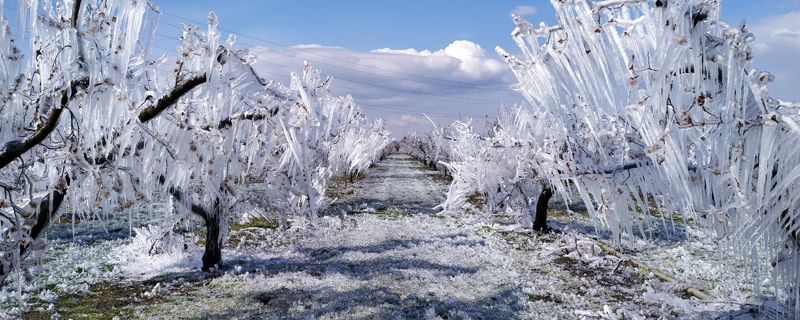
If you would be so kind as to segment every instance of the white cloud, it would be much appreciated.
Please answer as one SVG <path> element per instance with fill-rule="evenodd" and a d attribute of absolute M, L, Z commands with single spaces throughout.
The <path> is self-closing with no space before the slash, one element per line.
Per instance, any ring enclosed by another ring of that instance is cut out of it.
<path fill-rule="evenodd" d="M 419 113 L 428 113 L 437 122 L 450 123 L 459 115 L 482 116 L 486 114 L 494 115 L 503 102 L 510 103 L 522 100 L 521 96 L 509 90 L 514 77 L 505 64 L 493 54 L 489 57 L 485 50 L 471 41 L 459 40 L 442 49 L 427 50 L 423 49 L 397 49 L 385 48 L 367 51 L 317 45 L 300 45 L 287 48 L 256 47 L 250 51 L 258 57 L 254 67 L 263 77 L 287 83 L 291 71 L 300 72 L 305 59 L 311 66 L 322 69 L 322 73 L 334 77 L 332 88 L 337 95 L 352 94 L 357 104 L 362 105 L 369 117 L 382 117 L 387 120 L 387 127 L 399 136 L 416 129 L 428 130 L 432 124 Z"/>
<path fill-rule="evenodd" d="M 516 7 L 511 11 L 512 14 L 516 14 L 520 16 L 524 16 L 536 14 L 538 11 L 537 7 L 532 6 L 524 5 L 520 5 Z"/>
<path fill-rule="evenodd" d="M 431 123 L 428 119 L 421 115 L 415 115 L 403 114 L 398 117 L 392 117 L 387 119 L 386 125 L 392 127 L 400 128 L 405 127 L 418 126 L 422 126 L 431 125 Z"/>
<path fill-rule="evenodd" d="M 380 117 L 385 120 L 384 124 L 387 129 L 392 132 L 395 138 L 399 138 L 411 132 L 429 132 L 433 127 L 432 122 L 419 113 L 409 114 L 405 114 L 401 112 L 387 112 L 380 110 L 375 111 L 367 108 L 366 112 L 369 117 Z M 456 118 L 433 115 L 427 115 L 439 125 L 447 125 L 457 120 Z"/>
<path fill-rule="evenodd" d="M 464 40 L 456 40 L 445 48 L 434 52 L 427 50 L 418 51 L 412 48 L 400 50 L 385 48 L 371 51 L 374 53 L 382 53 L 404 55 L 415 57 L 424 57 L 424 64 L 431 67 L 437 66 L 447 68 L 457 65 L 459 71 L 462 73 L 460 78 L 464 80 L 479 80 L 497 75 L 506 70 L 507 66 L 496 59 L 486 57 L 484 49 L 472 42 Z"/>
<path fill-rule="evenodd" d="M 343 48 L 341 47 L 328 46 L 317 44 L 299 44 L 301 45 L 297 45 L 291 46 L 291 48 L 298 49 L 313 49 L 332 48 Z"/>
<path fill-rule="evenodd" d="M 797 88 L 797 84 L 800 83 L 800 63 L 797 62 L 800 55 L 800 11 L 796 11 L 763 19 L 751 25 L 750 29 L 756 37 L 754 44 L 754 67 L 773 73 L 776 77 L 775 82 L 770 85 L 770 92 L 772 96 L 785 100 L 800 101 L 800 92 Z"/>
<path fill-rule="evenodd" d="M 800 30 L 792 30 L 784 28 L 774 30 L 773 35 L 774 37 L 779 38 L 783 37 L 784 38 L 791 41 L 795 41 L 796 39 L 800 39 Z"/>

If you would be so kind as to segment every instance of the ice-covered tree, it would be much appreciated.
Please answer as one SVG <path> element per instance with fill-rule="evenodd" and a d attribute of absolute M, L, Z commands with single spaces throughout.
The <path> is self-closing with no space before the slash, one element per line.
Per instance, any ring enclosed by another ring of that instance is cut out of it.
<path fill-rule="evenodd" d="M 383 127 L 382 121 L 368 122 L 350 96 L 340 97 L 334 96 L 330 91 L 331 78 L 322 78 L 318 70 L 306 66 L 302 75 L 292 74 L 291 89 L 297 98 L 295 112 L 280 123 L 287 146 L 287 151 L 283 156 L 281 168 L 285 168 L 294 190 L 293 207 L 305 213 L 314 220 L 320 212 L 327 208 L 331 201 L 325 194 L 329 180 L 334 176 L 362 172 L 380 156 L 380 151 L 390 142 L 389 133 Z"/>
<path fill-rule="evenodd" d="M 16 34 L 29 33 L 29 41 L 25 44 L 19 44 L 6 19 L 2 18 L 2 67 L 3 106 L 0 110 L 0 119 L 4 124 L 0 130 L 0 140 L 4 141 L 0 156 L 0 179 L 4 191 L 0 206 L 2 217 L 0 224 L 3 242 L 0 279 L 4 279 L 14 270 L 23 270 L 36 260 L 25 260 L 32 255 L 41 257 L 45 244 L 45 232 L 66 201 L 74 205 L 84 203 L 101 210 L 121 204 L 120 199 L 135 200 L 129 167 L 110 165 L 109 160 L 131 151 L 133 141 L 125 132 L 140 105 L 153 95 L 179 95 L 192 87 L 166 88 L 160 93 L 147 90 L 153 75 L 153 63 L 146 60 L 147 44 L 152 36 L 146 24 L 152 23 L 153 17 L 147 15 L 149 5 L 143 1 L 132 3 L 74 1 L 51 3 L 20 2 Z M 161 99 L 157 104 L 167 107 L 170 101 Z M 109 196 L 109 190 L 123 196 L 117 197 Z"/>
<path fill-rule="evenodd" d="M 445 161 L 449 161 L 450 140 L 449 135 L 450 127 L 444 127 L 438 125 L 429 118 L 433 127 L 430 131 L 422 134 L 414 133 L 404 137 L 395 143 L 394 148 L 400 153 L 407 154 L 421 161 L 427 166 L 433 168 L 437 168 L 441 165 L 440 162 Z"/>
<path fill-rule="evenodd" d="M 69 212 L 125 212 L 152 202 L 174 202 L 178 215 L 165 211 L 168 224 L 191 213 L 203 218 L 206 226 L 206 250 L 202 264 L 205 270 L 219 263 L 229 212 L 250 199 L 239 197 L 238 187 L 254 181 L 266 182 L 267 190 L 257 204 L 288 208 L 285 214 L 293 213 L 290 206 L 300 207 L 310 199 L 324 198 L 325 180 L 343 168 L 360 168 L 375 160 L 375 155 L 327 158 L 332 154 L 347 154 L 336 148 L 378 149 L 389 141 L 380 121 L 370 125 L 349 98 L 333 97 L 316 70 L 306 68 L 303 78 L 294 75 L 291 87 L 263 80 L 250 66 L 254 58 L 244 50 L 235 49 L 233 37 L 222 43 L 214 14 L 210 15 L 208 30 L 184 25 L 173 70 L 166 72 L 157 70 L 168 58 L 147 59 L 160 12 L 154 3 L 143 1 L 69 1 L 52 3 L 20 3 L 18 33 L 29 32 L 31 41 L 23 49 L 17 45 L 5 19 L 0 40 L 3 60 L 1 120 L 8 124 L 0 127 L 0 141 L 6 141 L 0 151 L 0 180 L 4 192 L 0 204 L 2 244 L 2 280 L 14 270 L 25 270 L 42 255 L 47 227 L 68 207 Z M 288 159 L 296 159 L 310 169 L 302 180 Z M 296 151 L 296 145 L 317 150 L 321 157 Z M 324 205 L 297 211 L 314 217 Z M 322 178 L 311 176 L 322 171 Z M 309 117 L 323 122 L 306 121 Z"/>
<path fill-rule="evenodd" d="M 485 183 L 468 175 L 498 168 L 485 168 L 505 161 L 506 171 L 496 173 L 512 181 L 543 181 L 556 191 L 577 190 L 591 215 L 620 237 L 632 235 L 639 215 L 648 215 L 656 211 L 664 218 L 676 213 L 709 226 L 756 263 L 763 254 L 775 268 L 778 281 L 787 285 L 795 302 L 800 288 L 800 258 L 798 190 L 798 154 L 795 146 L 800 135 L 798 106 L 769 97 L 767 89 L 773 75 L 751 67 L 753 38 L 746 25 L 732 26 L 719 19 L 719 0 L 614 0 L 602 1 L 572 0 L 553 2 L 557 16 L 557 25 L 540 24 L 537 28 L 515 15 L 516 28 L 512 35 L 521 52 L 516 57 L 498 48 L 518 79 L 518 89 L 528 102 L 529 111 L 515 113 L 515 121 L 500 121 L 501 133 L 486 142 L 464 133 L 455 148 L 470 156 L 450 164 L 456 175 L 450 199 L 455 201 L 466 193 L 510 182 Z M 492 149 L 498 149 L 515 160 L 496 160 Z M 534 124 L 523 113 L 546 120 L 547 124 Z M 508 187 L 494 189 L 500 198 Z M 532 152 L 510 150 L 525 148 Z"/>
<path fill-rule="evenodd" d="M 205 74 L 209 79 L 202 87 L 180 100 L 161 117 L 142 130 L 154 137 L 142 149 L 144 174 L 156 190 L 162 183 L 182 209 L 178 219 L 192 214 L 201 216 L 206 226 L 203 269 L 207 270 L 220 263 L 228 220 L 236 216 L 237 207 L 243 205 L 276 210 L 285 218 L 300 214 L 313 224 L 319 214 L 327 208 L 331 200 L 325 195 L 328 182 L 333 176 L 361 169 L 376 160 L 375 152 L 361 152 L 367 150 L 381 150 L 389 141 L 388 132 L 384 130 L 381 121 L 369 124 L 351 97 L 336 97 L 330 91 L 331 78 L 321 78 L 319 70 L 305 66 L 302 75 L 292 74 L 290 86 L 262 81 L 250 66 L 254 59 L 244 49 L 232 54 L 231 42 L 221 45 L 215 44 L 216 22 L 212 14 L 207 32 L 201 32 L 195 27 L 185 26 L 182 67 L 190 74 L 202 73 L 208 66 L 207 61 L 217 60 Z M 242 194 L 241 189 L 256 181 L 266 186 L 263 195 Z"/>
<path fill-rule="evenodd" d="M 521 208 L 526 212 L 522 219 L 524 224 L 537 230 L 547 230 L 547 210 L 548 202 L 553 193 L 553 183 L 558 184 L 558 173 L 566 163 L 563 158 L 567 153 L 563 131 L 554 125 L 547 113 L 516 106 L 502 109 L 497 119 L 490 128 L 490 135 L 480 135 L 475 133 L 469 123 L 457 122 L 451 126 L 451 134 L 447 138 L 451 140 L 449 153 L 452 160 L 446 163 L 446 168 L 453 174 L 453 181 L 448 191 L 447 199 L 441 206 L 445 209 L 459 209 L 471 197 L 480 197 L 486 199 L 484 206 L 488 213 L 494 213 Z M 549 182 L 552 177 L 556 182 Z"/>

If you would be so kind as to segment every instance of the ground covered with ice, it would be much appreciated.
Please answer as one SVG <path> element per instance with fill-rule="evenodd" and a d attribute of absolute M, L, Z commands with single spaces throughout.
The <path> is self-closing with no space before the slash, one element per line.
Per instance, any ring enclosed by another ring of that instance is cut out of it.
<path fill-rule="evenodd" d="M 531 233 L 514 224 L 513 219 L 491 218 L 468 208 L 458 212 L 439 212 L 432 207 L 444 200 L 447 178 L 406 156 L 394 155 L 374 166 L 364 177 L 353 182 L 340 181 L 332 186 L 332 195 L 338 199 L 313 231 L 255 224 L 231 230 L 224 267 L 212 274 L 199 272 L 201 249 L 189 245 L 185 251 L 151 255 L 134 254 L 137 240 L 124 229 L 111 228 L 112 232 L 80 233 L 107 235 L 78 241 L 56 240 L 43 269 L 18 297 L 17 289 L 7 289 L 2 296 L 3 315 L 11 317 L 27 309 L 26 318 L 213 318 L 305 318 L 350 319 L 354 318 L 559 319 L 714 318 L 727 311 L 739 312 L 742 320 L 754 318 L 742 311 L 770 289 L 755 294 L 745 263 L 727 255 L 705 234 L 686 224 L 653 224 L 656 231 L 649 241 L 628 241 L 622 251 L 627 257 L 654 268 L 650 271 L 606 252 L 604 233 L 597 233 L 580 214 L 560 214 L 557 204 L 550 224 L 560 231 L 548 234 Z M 690 294 L 689 287 L 711 296 L 700 300 Z M 675 279 L 667 282 L 656 276 L 659 271 Z M 84 224 L 75 224 L 78 231 Z"/>

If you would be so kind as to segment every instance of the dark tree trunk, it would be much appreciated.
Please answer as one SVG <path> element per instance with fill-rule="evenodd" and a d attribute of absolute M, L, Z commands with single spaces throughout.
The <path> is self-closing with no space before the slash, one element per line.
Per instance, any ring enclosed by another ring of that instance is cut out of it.
<path fill-rule="evenodd" d="M 202 269 L 204 271 L 208 271 L 219 266 L 222 260 L 222 250 L 223 242 L 221 236 L 224 216 L 219 208 L 219 204 L 215 204 L 214 208 L 210 216 L 205 219 L 206 227 L 206 237 L 205 250 L 202 259 L 203 264 Z"/>
<path fill-rule="evenodd" d="M 552 195 L 552 191 L 549 186 L 545 186 L 542 191 L 538 198 L 533 226 L 533 229 L 537 231 L 546 231 L 549 229 L 547 225 L 547 214 L 549 202 Z"/>
<path fill-rule="evenodd" d="M 191 212 L 203 218 L 206 227 L 205 244 L 205 248 L 202 260 L 203 264 L 202 271 L 209 271 L 213 268 L 217 267 L 221 264 L 223 241 L 222 236 L 223 230 L 226 226 L 226 218 L 218 199 L 210 210 L 200 205 L 191 203 Z M 173 188 L 168 188 L 169 192 L 179 203 L 184 197 L 182 192 Z M 162 175 L 159 179 L 163 183 L 164 179 Z"/>
<path fill-rule="evenodd" d="M 19 254 L 22 261 L 29 253 L 30 248 L 42 237 L 50 225 L 53 219 L 57 214 L 66 194 L 66 186 L 56 186 L 48 195 L 44 197 L 40 203 L 36 215 L 37 215 L 36 224 L 31 228 L 30 236 L 33 240 L 24 244 L 19 246 Z M 5 284 L 5 279 L 11 270 L 7 270 L 4 265 L 0 265 L 0 288 Z M 68 177 L 66 180 L 69 181 Z"/>

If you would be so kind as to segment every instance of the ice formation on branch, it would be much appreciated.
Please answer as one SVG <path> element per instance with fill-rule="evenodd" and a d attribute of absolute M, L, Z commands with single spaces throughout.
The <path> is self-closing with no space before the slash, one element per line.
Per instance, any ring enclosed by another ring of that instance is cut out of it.
<path fill-rule="evenodd" d="M 413 133 L 404 137 L 399 141 L 395 142 L 386 150 L 410 155 L 432 168 L 438 168 L 443 169 L 442 164 L 450 160 L 450 150 L 449 127 L 443 127 L 437 124 L 429 118 L 434 128 L 429 132 L 421 134 Z"/>
<path fill-rule="evenodd" d="M 550 176 L 558 182 L 559 172 L 565 170 L 563 159 L 566 147 L 564 138 L 550 116 L 544 112 L 515 106 L 502 109 L 496 121 L 489 126 L 490 133 L 484 137 L 474 132 L 470 123 L 457 122 L 451 125 L 450 147 L 449 154 L 452 161 L 446 163 L 447 168 L 453 176 L 447 199 L 441 206 L 447 209 L 460 208 L 468 198 L 477 195 L 485 197 L 485 208 L 490 214 L 513 208 L 524 208 L 532 218 L 535 214 L 536 197 L 547 187 L 553 184 L 549 181 Z M 534 223 L 525 217 L 526 224 Z"/>
<path fill-rule="evenodd" d="M 302 76 L 293 75 L 290 87 L 263 80 L 249 65 L 256 59 L 245 50 L 234 49 L 235 37 L 221 41 L 216 16 L 210 13 L 208 29 L 184 25 L 173 70 L 166 72 L 158 71 L 168 58 L 147 59 L 160 12 L 154 3 L 143 1 L 76 1 L 33 3 L 25 1 L 20 3 L 17 35 L 29 31 L 31 41 L 20 49 L 5 18 L 1 20 L 0 49 L 2 53 L 0 103 L 0 185 L 0 282 L 14 271 L 23 272 L 36 263 L 45 249 L 47 227 L 64 212 L 102 217 L 112 214 L 129 214 L 155 203 L 174 203 L 165 214 L 165 231 L 190 213 L 201 216 L 207 226 L 204 270 L 219 263 L 227 223 L 245 203 L 266 209 L 279 208 L 282 216 L 300 214 L 315 217 L 330 201 L 324 196 L 326 182 L 334 175 L 363 170 L 380 156 L 378 152 L 390 141 L 382 122 L 369 123 L 349 97 L 334 97 L 329 90 L 330 79 L 319 77 L 319 72 L 306 66 Z M 247 198 L 238 191 L 245 185 L 257 182 L 266 186 L 263 196 Z"/>
<path fill-rule="evenodd" d="M 146 19 L 154 19 L 145 1 L 121 4 L 115 1 L 90 2 L 76 1 L 40 3 L 25 1 L 18 4 L 17 34 L 29 33 L 28 43 L 18 43 L 4 15 L 1 23 L 0 49 L 3 61 L 0 78 L 2 89 L 0 120 L 3 124 L 0 130 L 0 182 L 3 192 L 0 202 L 0 231 L 3 243 L 0 258 L 0 283 L 13 271 L 23 271 L 39 259 L 45 247 L 45 234 L 50 224 L 57 216 L 63 203 L 69 203 L 79 212 L 98 213 L 124 204 L 124 199 L 134 199 L 129 182 L 132 176 L 129 166 L 113 164 L 110 160 L 129 152 L 132 141 L 126 131 L 137 106 L 145 99 L 150 78 L 144 74 L 153 67 L 145 60 L 146 50 L 140 44 L 153 36 L 144 31 Z"/>
<path fill-rule="evenodd" d="M 447 164 L 455 177 L 445 206 L 458 206 L 470 192 L 488 194 L 490 206 L 515 196 L 529 206 L 536 201 L 527 197 L 544 187 L 566 195 L 568 190 L 576 190 L 593 217 L 620 238 L 632 235 L 641 215 L 657 211 L 662 218 L 676 213 L 709 226 L 756 264 L 763 260 L 775 267 L 778 282 L 787 285 L 790 298 L 797 302 L 800 285 L 800 205 L 800 154 L 795 146 L 800 138 L 800 107 L 770 97 L 767 88 L 772 76 L 751 66 L 753 37 L 745 25 L 731 26 L 719 19 L 719 0 L 625 0 L 603 1 L 570 0 L 554 2 L 558 25 L 540 24 L 537 28 L 515 15 L 517 28 L 511 33 L 521 52 L 515 57 L 498 48 L 518 79 L 517 87 L 530 105 L 503 111 L 495 134 L 479 138 L 464 124 L 454 124 L 453 162 Z"/>

